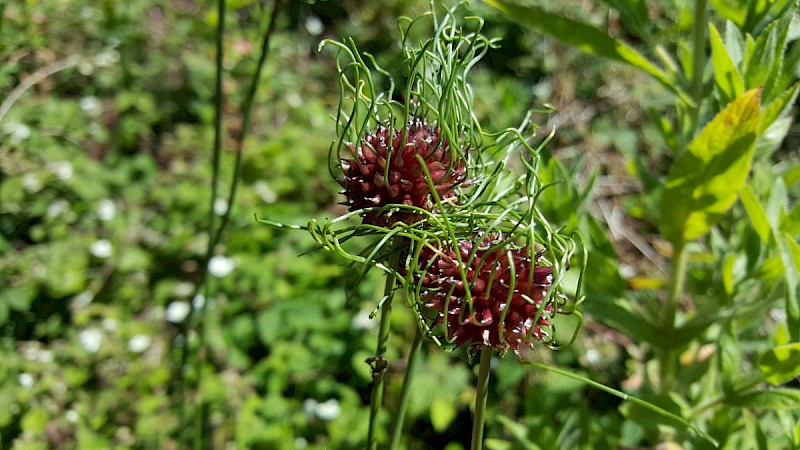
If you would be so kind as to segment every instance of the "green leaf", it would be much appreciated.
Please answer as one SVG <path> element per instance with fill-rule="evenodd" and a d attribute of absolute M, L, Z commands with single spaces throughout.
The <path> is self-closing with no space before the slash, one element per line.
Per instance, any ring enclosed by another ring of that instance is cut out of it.
<path fill-rule="evenodd" d="M 434 430 L 440 433 L 444 431 L 448 428 L 455 418 L 457 413 L 454 402 L 448 398 L 437 397 L 433 401 L 430 412 L 431 424 L 433 426 Z"/>
<path fill-rule="evenodd" d="M 744 25 L 747 19 L 747 10 L 748 0 L 710 0 L 710 2 L 714 8 L 722 17 L 735 23 L 740 28 Z"/>
<path fill-rule="evenodd" d="M 772 349 L 760 356 L 758 365 L 765 379 L 769 382 L 775 385 L 783 384 L 800 375 L 800 343 L 785 344 Z"/>
<path fill-rule="evenodd" d="M 761 128 L 762 132 L 769 128 L 774 122 L 788 111 L 794 103 L 800 89 L 800 82 L 798 82 L 778 96 L 764 108 L 762 116 Z"/>
<path fill-rule="evenodd" d="M 755 230 L 763 243 L 768 244 L 770 239 L 771 232 L 770 228 L 770 224 L 763 207 L 749 186 L 745 186 L 740 193 L 740 199 Z"/>
<path fill-rule="evenodd" d="M 709 28 L 712 53 L 712 64 L 714 71 L 714 78 L 717 86 L 724 95 L 724 101 L 726 103 L 744 93 L 744 83 L 740 73 L 730 57 L 719 33 L 713 24 L 709 24 Z"/>
<path fill-rule="evenodd" d="M 540 33 L 547 35 L 564 43 L 578 48 L 586 53 L 624 63 L 643 70 L 672 91 L 681 94 L 677 85 L 658 67 L 634 49 L 621 41 L 615 39 L 601 30 L 582 22 L 577 21 L 552 13 L 533 5 L 517 5 L 505 0 L 485 0 L 486 3 L 507 15 L 512 19 Z"/>
<path fill-rule="evenodd" d="M 688 241 L 701 236 L 720 220 L 724 213 L 732 206 L 744 184 L 751 165 L 753 150 L 759 128 L 760 110 L 760 89 L 753 89 L 740 96 L 714 117 L 679 156 L 670 169 L 661 200 L 661 220 L 662 234 L 673 243 Z"/>
<path fill-rule="evenodd" d="M 726 398 L 726 403 L 735 406 L 747 408 L 760 408 L 774 410 L 793 410 L 800 409 L 800 390 L 794 389 L 771 389 L 773 390 L 755 391 L 732 395 Z"/>

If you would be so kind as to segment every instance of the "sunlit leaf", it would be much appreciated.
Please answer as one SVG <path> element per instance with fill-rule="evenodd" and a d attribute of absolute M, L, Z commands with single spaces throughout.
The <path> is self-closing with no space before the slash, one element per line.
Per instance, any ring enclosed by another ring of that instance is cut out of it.
<path fill-rule="evenodd" d="M 678 158 L 671 167 L 661 200 L 661 227 L 663 235 L 673 242 L 684 242 L 699 237 L 708 231 L 734 203 L 745 181 L 751 165 L 753 150 L 759 128 L 760 108 L 760 89 L 753 89 L 740 96 L 714 117 Z"/>
<path fill-rule="evenodd" d="M 800 343 L 790 343 L 792 344 L 783 345 L 776 347 L 761 355 L 758 365 L 763 375 L 768 382 L 777 385 L 784 383 L 800 375 Z"/>
<path fill-rule="evenodd" d="M 751 223 L 762 241 L 766 244 L 769 243 L 771 233 L 770 228 L 770 224 L 763 207 L 749 186 L 745 186 L 740 193 L 740 199 L 750 219 Z"/>
<path fill-rule="evenodd" d="M 709 28 L 712 53 L 712 64 L 714 71 L 714 78 L 717 86 L 724 95 L 726 102 L 741 95 L 744 91 L 744 83 L 738 69 L 734 64 L 716 28 L 710 23 Z"/>
<path fill-rule="evenodd" d="M 446 430 L 455 418 L 457 413 L 454 402 L 449 398 L 444 398 L 438 397 L 433 400 L 430 413 L 431 424 L 436 431 L 440 433 Z"/>
<path fill-rule="evenodd" d="M 773 390 L 754 391 L 732 395 L 726 398 L 726 403 L 735 406 L 750 408 L 758 408 L 774 410 L 795 410 L 800 409 L 800 390 L 794 389 L 771 389 Z"/>

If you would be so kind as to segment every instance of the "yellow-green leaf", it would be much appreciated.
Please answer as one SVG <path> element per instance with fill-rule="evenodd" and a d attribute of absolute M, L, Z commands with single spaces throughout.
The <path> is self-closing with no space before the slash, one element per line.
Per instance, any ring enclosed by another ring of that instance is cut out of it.
<path fill-rule="evenodd" d="M 745 186 L 740 194 L 741 201 L 750 219 L 751 223 L 762 241 L 766 244 L 769 242 L 771 232 L 770 228 L 770 224 L 765 211 L 763 207 L 749 186 Z"/>
<path fill-rule="evenodd" d="M 751 165 L 754 146 L 759 130 L 760 112 L 760 89 L 753 89 L 736 98 L 714 117 L 679 156 L 670 169 L 660 203 L 662 234 L 673 243 L 684 242 L 700 237 L 716 224 L 733 204 L 744 184 Z"/>
<path fill-rule="evenodd" d="M 784 383 L 800 375 L 800 343 L 794 343 L 786 345 L 781 345 L 761 355 L 758 365 L 765 379 L 772 384 L 777 385 Z"/>
<path fill-rule="evenodd" d="M 744 83 L 741 75 L 739 71 L 732 61 L 724 44 L 716 28 L 711 24 L 709 24 L 709 29 L 712 53 L 712 64 L 714 71 L 714 77 L 716 84 L 725 96 L 726 101 L 737 97 L 744 92 Z"/>
<path fill-rule="evenodd" d="M 450 425 L 456 416 L 456 411 L 453 400 L 446 398 L 438 397 L 433 400 L 430 413 L 431 423 L 435 431 L 440 433 L 446 430 Z"/>

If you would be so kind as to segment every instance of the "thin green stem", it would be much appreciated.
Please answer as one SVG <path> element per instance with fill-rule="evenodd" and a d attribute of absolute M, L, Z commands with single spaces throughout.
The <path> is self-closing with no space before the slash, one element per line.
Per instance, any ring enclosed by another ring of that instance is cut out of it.
<path fill-rule="evenodd" d="M 707 7 L 707 0 L 695 0 L 695 10 L 694 21 L 692 31 L 692 81 L 691 92 L 693 99 L 696 103 L 702 98 L 703 90 L 703 74 L 706 61 L 705 47 L 706 43 L 706 39 L 707 17 L 706 13 Z"/>
<path fill-rule="evenodd" d="M 471 450 L 481 450 L 483 445 L 483 437 L 485 418 L 485 411 L 488 395 L 488 383 L 490 374 L 490 370 L 492 351 L 492 347 L 486 346 L 482 346 L 481 351 L 480 362 L 475 405 L 471 445 Z"/>
<path fill-rule="evenodd" d="M 233 207 L 238 185 L 241 165 L 241 161 L 244 150 L 244 142 L 249 130 L 252 114 L 252 109 L 255 102 L 256 93 L 259 86 L 262 72 L 269 53 L 271 38 L 275 31 L 276 27 L 276 18 L 279 13 L 282 2 L 281 0 L 275 0 L 272 9 L 267 28 L 263 36 L 259 59 L 250 83 L 249 88 L 242 107 L 243 115 L 243 122 L 241 131 L 236 140 L 236 147 L 234 167 L 234 172 L 227 201 L 228 208 L 221 218 L 221 222 L 213 241 L 215 244 L 219 242 L 230 218 L 231 211 Z"/>
<path fill-rule="evenodd" d="M 674 345 L 675 323 L 677 309 L 683 289 L 688 260 L 688 253 L 685 248 L 685 244 L 682 240 L 674 244 L 668 297 L 663 306 L 661 327 L 663 331 L 663 346 L 659 355 L 660 387 L 662 393 L 666 393 L 671 389 L 674 377 Z"/>
<path fill-rule="evenodd" d="M 201 265 L 202 282 L 198 287 L 205 285 L 205 280 L 208 262 L 214 246 L 215 224 L 214 202 L 217 196 L 219 181 L 221 150 L 222 150 L 223 100 L 222 80 L 223 76 L 224 47 L 226 0 L 218 0 L 216 39 L 216 66 L 214 115 L 214 137 L 212 153 L 212 180 L 208 216 L 208 242 L 205 256 Z M 198 388 L 202 385 L 203 372 L 201 359 L 204 358 L 205 320 L 207 313 L 208 295 L 201 308 L 198 323 L 201 343 L 199 349 L 197 380 Z M 202 438 L 202 395 L 198 394 L 199 406 L 195 412 L 197 420 L 195 427 L 195 449 L 201 449 L 197 441 Z M 180 391 L 180 400 L 183 404 L 181 416 L 181 423 L 185 426 L 187 422 L 188 412 L 188 407 L 185 395 L 186 390 L 183 385 Z M 189 343 L 187 332 L 179 371 L 184 369 L 188 360 Z M 194 306 L 190 306 L 189 316 L 185 319 L 188 324 L 187 329 L 191 327 Z M 184 433 L 182 433 L 181 447 L 185 448 L 183 440 Z"/>
<path fill-rule="evenodd" d="M 369 426 L 367 440 L 367 450 L 377 450 L 376 430 L 378 414 L 382 406 L 385 374 L 388 365 L 384 356 L 385 355 L 390 328 L 390 322 L 393 298 L 395 289 L 396 279 L 395 275 L 387 272 L 380 314 L 380 321 L 375 355 L 367 361 L 373 365 L 373 384 L 371 396 Z M 395 237 L 390 249 L 391 255 L 389 263 L 390 269 L 397 269 L 400 262 L 400 248 L 401 238 Z"/>
<path fill-rule="evenodd" d="M 400 400 L 396 414 L 390 447 L 389 450 L 396 450 L 400 442 L 405 417 L 409 400 L 414 371 L 418 357 L 417 357 L 422 341 L 422 333 L 418 326 L 409 353 L 406 371 L 403 382 Z"/>
<path fill-rule="evenodd" d="M 691 123 L 688 130 L 685 129 L 687 138 L 686 142 L 690 142 L 692 137 L 699 126 L 699 115 L 704 93 L 703 78 L 703 74 L 706 63 L 706 56 L 707 0 L 695 0 L 695 12 L 692 30 L 692 59 L 691 96 L 694 103 L 691 110 Z"/>

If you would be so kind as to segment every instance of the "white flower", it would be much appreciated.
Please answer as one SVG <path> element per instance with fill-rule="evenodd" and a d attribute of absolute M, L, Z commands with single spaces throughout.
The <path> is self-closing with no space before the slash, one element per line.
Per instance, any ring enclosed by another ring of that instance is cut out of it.
<path fill-rule="evenodd" d="M 339 417 L 341 413 L 341 408 L 338 401 L 335 399 L 330 399 L 322 403 L 317 404 L 315 409 L 315 413 L 318 418 L 324 421 L 331 421 Z"/>
<path fill-rule="evenodd" d="M 234 261 L 231 259 L 221 255 L 213 256 L 209 261 L 208 266 L 208 270 L 210 274 L 218 278 L 222 278 L 226 276 L 234 269 L 235 265 Z"/>
<path fill-rule="evenodd" d="M 306 449 L 308 445 L 308 441 L 305 438 L 301 437 L 297 437 L 294 442 L 294 449 L 298 450 L 302 450 Z"/>
<path fill-rule="evenodd" d="M 586 353 L 586 357 L 587 361 L 591 364 L 596 364 L 600 362 L 601 356 L 599 352 L 595 349 L 589 349 Z"/>
<path fill-rule="evenodd" d="M 150 336 L 140 334 L 132 337 L 128 342 L 127 347 L 130 352 L 137 353 L 141 353 L 145 351 L 151 344 L 151 340 Z"/>
<path fill-rule="evenodd" d="M 32 193 L 36 193 L 43 188 L 41 181 L 37 175 L 33 173 L 27 173 L 22 177 L 23 186 L 26 190 Z"/>
<path fill-rule="evenodd" d="M 87 329 L 82 331 L 78 335 L 78 339 L 80 344 L 87 352 L 92 353 L 96 353 L 99 349 L 101 345 L 103 340 L 103 336 L 102 332 L 96 329 Z"/>
<path fill-rule="evenodd" d="M 305 400 L 304 399 L 302 410 L 308 415 L 314 415 L 315 413 L 316 408 L 318 404 L 317 400 L 310 398 Z"/>
<path fill-rule="evenodd" d="M 45 363 L 49 363 L 53 361 L 53 354 L 51 351 L 47 350 L 40 350 L 39 349 L 38 354 L 36 359 L 40 362 Z"/>
<path fill-rule="evenodd" d="M 277 194 L 270 188 L 269 184 L 265 181 L 261 180 L 254 183 L 253 188 L 256 194 L 266 203 L 274 203 L 277 199 Z"/>
<path fill-rule="evenodd" d="M 79 413 L 73 409 L 69 409 L 65 414 L 65 417 L 68 422 L 73 424 L 78 422 L 79 418 Z"/>
<path fill-rule="evenodd" d="M 70 204 L 66 200 L 60 199 L 48 205 L 47 212 L 47 216 L 53 218 L 51 217 L 56 217 L 62 213 L 69 210 Z"/>
<path fill-rule="evenodd" d="M 17 144 L 29 137 L 31 133 L 31 129 L 27 125 L 17 122 L 11 122 L 3 126 L 4 132 L 10 135 L 10 142 L 13 144 Z"/>
<path fill-rule="evenodd" d="M 72 178 L 73 174 L 73 169 L 72 164 L 68 161 L 61 161 L 57 162 L 51 163 L 46 167 L 62 181 L 67 181 Z"/>
<path fill-rule="evenodd" d="M 33 386 L 34 380 L 33 376 L 31 374 L 27 373 L 21 373 L 18 378 L 20 385 L 27 389 L 31 388 Z"/>
<path fill-rule="evenodd" d="M 369 330 L 375 328 L 375 321 L 370 318 L 370 312 L 367 310 L 362 310 L 355 315 L 352 319 L 351 324 L 352 328 L 356 330 Z"/>
<path fill-rule="evenodd" d="M 90 247 L 90 253 L 96 257 L 101 259 L 107 258 L 111 256 L 113 252 L 112 244 L 108 240 L 104 239 L 100 239 L 92 243 Z"/>
<path fill-rule="evenodd" d="M 175 323 L 181 323 L 188 315 L 190 310 L 190 306 L 188 302 L 182 301 L 174 301 L 168 305 L 165 313 L 165 317 L 168 322 Z"/>
<path fill-rule="evenodd" d="M 112 332 L 117 330 L 117 321 L 114 319 L 106 317 L 102 321 L 102 325 L 105 330 L 108 331 Z"/>
<path fill-rule="evenodd" d="M 173 294 L 178 297 L 185 297 L 189 295 L 193 292 L 195 286 L 192 282 L 184 281 L 176 284 L 173 289 Z"/>
<path fill-rule="evenodd" d="M 201 309 L 204 305 L 206 300 L 204 295 L 200 294 L 197 294 L 192 300 L 192 306 L 197 310 Z"/>
<path fill-rule="evenodd" d="M 93 299 L 93 295 L 90 291 L 85 291 L 73 297 L 72 303 L 72 307 L 79 309 L 85 307 L 89 305 Z"/>
<path fill-rule="evenodd" d="M 98 218 L 103 221 L 108 221 L 114 218 L 116 214 L 116 205 L 112 200 L 108 199 L 102 199 L 98 204 L 96 211 Z"/>
<path fill-rule="evenodd" d="M 324 25 L 322 21 L 318 17 L 313 15 L 308 15 L 305 22 L 305 27 L 308 32 L 313 36 L 317 36 L 321 34 L 324 30 Z"/>
<path fill-rule="evenodd" d="M 223 215 L 227 212 L 228 208 L 228 203 L 226 199 L 222 198 L 216 198 L 213 205 L 213 209 L 215 214 L 219 216 Z"/>
<path fill-rule="evenodd" d="M 90 115 L 96 115 L 100 112 L 101 106 L 101 102 L 97 97 L 93 96 L 89 96 L 85 97 L 82 97 L 79 102 L 80 108 L 85 112 Z"/>

